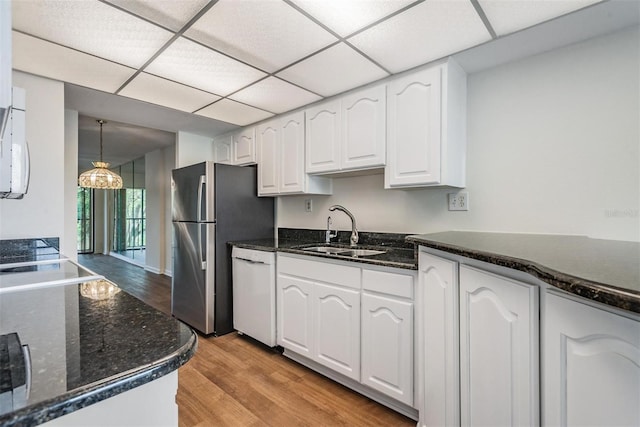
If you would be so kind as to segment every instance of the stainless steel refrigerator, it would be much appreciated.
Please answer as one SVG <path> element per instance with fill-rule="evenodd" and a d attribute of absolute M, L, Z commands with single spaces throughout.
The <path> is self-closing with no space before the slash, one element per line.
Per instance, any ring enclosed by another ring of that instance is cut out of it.
<path fill-rule="evenodd" d="M 243 167 L 207 162 L 172 170 L 173 265 L 171 305 L 172 315 L 205 334 L 221 335 L 233 331 L 231 251 L 226 242 L 274 237 L 274 198 L 257 198 L 257 172 L 255 166 Z"/>

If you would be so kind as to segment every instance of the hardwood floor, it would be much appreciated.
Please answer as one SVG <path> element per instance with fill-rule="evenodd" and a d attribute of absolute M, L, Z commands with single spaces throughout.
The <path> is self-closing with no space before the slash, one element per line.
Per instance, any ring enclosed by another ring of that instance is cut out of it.
<path fill-rule="evenodd" d="M 250 338 L 232 333 L 218 338 L 200 336 L 196 354 L 188 363 L 179 369 L 179 387 L 176 399 L 179 406 L 179 427 L 239 426 L 414 426 L 415 422 L 296 363 Z M 166 313 L 170 313 L 170 277 L 150 273 L 141 268 L 111 257 L 102 255 L 79 255 L 79 262 L 97 273 L 102 274 L 133 295 Z"/>
<path fill-rule="evenodd" d="M 79 263 L 95 272 L 104 276 L 115 283 L 121 288 L 151 306 L 169 315 L 171 314 L 171 278 L 164 275 L 160 275 L 148 272 L 140 267 L 107 255 L 78 255 L 78 259 Z"/>

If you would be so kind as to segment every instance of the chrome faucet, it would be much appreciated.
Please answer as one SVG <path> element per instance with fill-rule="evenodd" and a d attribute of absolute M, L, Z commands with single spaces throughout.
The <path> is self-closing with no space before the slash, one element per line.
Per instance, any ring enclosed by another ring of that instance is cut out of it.
<path fill-rule="evenodd" d="M 327 221 L 327 227 L 325 241 L 326 245 L 331 243 L 331 238 L 333 238 L 337 236 L 337 231 L 332 232 L 330 226 L 331 228 L 332 221 L 331 216 L 328 216 Z"/>
<path fill-rule="evenodd" d="M 351 220 L 352 224 L 352 231 L 350 239 L 350 246 L 354 248 L 357 244 L 359 239 L 358 234 L 356 227 L 356 221 L 354 217 L 347 209 L 340 205 L 334 205 L 329 208 L 329 212 L 330 211 L 340 210 L 349 216 Z"/>

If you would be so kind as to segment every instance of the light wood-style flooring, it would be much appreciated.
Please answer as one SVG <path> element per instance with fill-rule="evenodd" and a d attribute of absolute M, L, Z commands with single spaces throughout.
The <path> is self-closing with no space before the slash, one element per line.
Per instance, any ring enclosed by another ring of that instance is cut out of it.
<path fill-rule="evenodd" d="M 179 387 L 177 397 L 180 427 L 239 426 L 415 426 L 415 422 L 296 363 L 250 338 L 233 333 L 220 337 L 199 337 L 198 349 L 195 356 L 185 365 L 179 369 Z M 170 277 L 150 273 L 141 268 L 109 256 L 101 255 L 79 255 L 79 262 L 97 273 L 102 274 L 119 285 L 123 289 L 161 311 L 170 314 Z"/>

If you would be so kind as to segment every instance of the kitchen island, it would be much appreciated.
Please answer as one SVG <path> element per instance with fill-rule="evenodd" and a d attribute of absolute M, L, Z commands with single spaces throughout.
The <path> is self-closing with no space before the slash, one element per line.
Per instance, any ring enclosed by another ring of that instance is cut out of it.
<path fill-rule="evenodd" d="M 77 283 L 53 284 L 37 287 L 7 287 L 13 278 L 33 275 L 68 274 L 66 270 L 56 267 L 56 262 L 36 260 L 35 264 L 3 269 L 0 274 L 0 425 L 5 426 L 107 425 L 178 425 L 176 401 L 177 369 L 192 357 L 197 347 L 197 337 L 189 327 L 140 301 L 104 279 L 81 276 Z M 54 253 L 46 258 L 56 259 Z M 59 264 L 75 264 L 66 261 Z"/>
<path fill-rule="evenodd" d="M 582 236 L 548 235 L 451 231 L 438 233 L 409 236 L 407 240 L 418 245 L 512 269 L 526 272 L 556 288 L 587 299 L 640 314 L 640 243 L 634 242 L 595 239 Z"/>
<path fill-rule="evenodd" d="M 588 425 L 640 425 L 640 333 L 640 243 L 594 239 L 583 236 L 545 235 L 453 231 L 408 237 L 418 248 L 419 267 L 418 318 L 418 367 L 420 426 L 439 425 L 562 425 L 573 427 Z"/>

